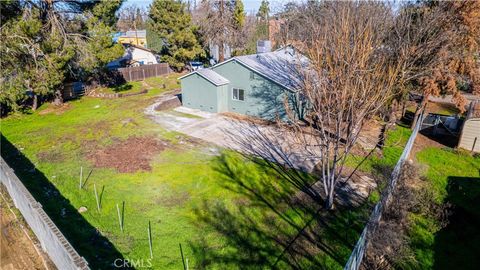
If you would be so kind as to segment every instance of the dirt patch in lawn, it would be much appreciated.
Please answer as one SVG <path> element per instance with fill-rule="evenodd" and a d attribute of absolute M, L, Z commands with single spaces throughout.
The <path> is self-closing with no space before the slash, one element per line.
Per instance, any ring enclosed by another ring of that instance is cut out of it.
<path fill-rule="evenodd" d="M 190 194 L 188 192 L 182 191 L 184 192 L 179 192 L 174 194 L 170 194 L 166 196 L 162 195 L 158 196 L 155 200 L 155 204 L 157 204 L 161 205 L 165 207 L 176 207 L 184 205 L 190 198 Z"/>
<path fill-rule="evenodd" d="M 168 145 L 166 142 L 160 141 L 153 137 L 132 137 L 124 141 L 116 141 L 107 147 L 90 152 L 87 156 L 93 163 L 95 167 L 101 167 L 114 168 L 123 173 L 135 172 L 140 170 L 147 171 L 151 170 L 150 162 L 154 155 L 164 150 Z"/>
<path fill-rule="evenodd" d="M 37 158 L 38 158 L 40 162 L 48 162 L 57 163 L 61 162 L 65 160 L 65 155 L 60 151 L 56 149 L 52 151 L 45 151 L 37 153 Z"/>
<path fill-rule="evenodd" d="M 44 115 L 52 113 L 55 113 L 56 115 L 60 115 L 62 114 L 71 108 L 71 105 L 68 103 L 63 103 L 63 104 L 58 106 L 53 104 L 49 104 L 49 107 L 39 112 L 39 115 Z"/>

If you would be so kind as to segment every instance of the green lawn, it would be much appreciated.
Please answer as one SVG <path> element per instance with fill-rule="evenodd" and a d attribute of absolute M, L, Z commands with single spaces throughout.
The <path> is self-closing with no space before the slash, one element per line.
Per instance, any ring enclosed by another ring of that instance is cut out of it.
<path fill-rule="evenodd" d="M 422 168 L 421 175 L 426 181 L 427 188 L 433 193 L 433 200 L 439 204 L 450 203 L 453 207 L 448 226 L 442 229 L 436 220 L 416 213 L 411 214 L 413 225 L 409 234 L 411 246 L 415 254 L 416 261 L 410 261 L 405 264 L 414 269 L 478 269 L 480 249 L 478 245 L 480 241 L 480 234 L 478 230 L 480 226 L 480 155 L 474 156 L 466 151 L 447 148 L 425 147 L 417 143 L 416 147 L 422 149 L 416 154 L 415 158 L 420 168 Z M 359 167 L 361 171 L 369 173 L 373 175 L 388 172 L 396 163 L 411 132 L 409 128 L 397 126 L 387 132 L 387 137 L 382 155 L 374 154 L 364 161 L 362 156 L 351 156 L 346 163 L 351 167 L 355 167 L 363 160 Z M 374 200 L 379 196 L 370 196 Z"/>
<path fill-rule="evenodd" d="M 45 104 L 36 112 L 25 115 L 11 115 L 1 121 L 3 156 L 79 253 L 88 260 L 92 269 L 111 269 L 115 258 L 145 259 L 143 266 L 148 266 L 149 250 L 147 227 L 151 221 L 153 245 L 152 269 L 182 269 L 182 264 L 179 243 L 190 267 L 216 269 L 271 268 L 274 264 L 279 268 L 290 268 L 293 263 L 309 268 L 322 264 L 327 269 L 342 269 L 370 211 L 370 204 L 354 209 L 340 209 L 331 213 L 318 213 L 313 204 L 292 203 L 291 198 L 298 191 L 286 180 L 286 176 L 267 163 L 249 161 L 235 152 L 223 151 L 218 154 L 206 143 L 193 141 L 178 134 L 166 131 L 145 116 L 142 110 L 155 101 L 155 96 L 164 91 L 178 88 L 177 74 L 164 78 L 150 79 L 147 83 L 154 88 L 144 95 L 114 99 L 84 98 L 70 102 L 60 113 Z M 151 170 L 121 173 L 112 168 L 95 168 L 88 156 L 91 152 L 119 143 L 124 143 L 131 137 L 144 137 L 155 138 L 168 144 L 165 149 L 156 153 L 150 162 Z M 124 233 L 119 228 L 116 205 L 122 206 L 125 201 Z M 84 168 L 84 176 L 94 169 L 83 189 L 79 188 L 80 167 Z M 285 246 L 302 230 L 310 233 L 302 236 L 281 256 Z M 101 210 L 97 212 L 94 192 L 94 184 L 101 199 Z M 293 177 L 311 181 L 310 176 L 295 173 Z M 88 211 L 80 214 L 76 210 L 82 206 L 87 207 Z"/>
<path fill-rule="evenodd" d="M 453 206 L 448 226 L 440 230 L 435 221 L 422 216 L 414 215 L 415 223 L 411 237 L 417 259 L 422 269 L 478 269 L 480 249 L 478 245 L 480 238 L 478 228 L 480 228 L 480 156 L 473 156 L 467 152 L 454 150 L 449 148 L 438 148 L 428 147 L 416 154 L 417 161 L 427 167 L 425 174 L 426 179 L 431 183 L 431 187 L 436 201 L 442 203 L 448 203 Z"/>

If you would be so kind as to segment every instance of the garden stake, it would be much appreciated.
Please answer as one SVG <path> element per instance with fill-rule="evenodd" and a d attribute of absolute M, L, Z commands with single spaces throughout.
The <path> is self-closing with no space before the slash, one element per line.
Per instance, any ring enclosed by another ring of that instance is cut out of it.
<path fill-rule="evenodd" d="M 152 244 L 151 229 L 151 225 L 149 220 L 148 227 L 148 234 L 149 242 L 150 254 L 150 258 L 153 258 Z"/>
<path fill-rule="evenodd" d="M 125 201 L 122 201 L 122 206 L 121 219 L 122 229 L 123 231 L 124 223 L 124 215 Z"/>
<path fill-rule="evenodd" d="M 120 228 L 123 233 L 123 226 L 121 217 L 120 212 L 119 206 L 117 202 L 116 206 L 118 215 L 119 223 Z"/>
<path fill-rule="evenodd" d="M 83 168 L 81 165 L 79 180 L 79 189 L 82 189 L 82 184 L 83 172 Z"/>
<path fill-rule="evenodd" d="M 179 243 L 180 250 L 181 254 L 182 262 L 184 270 L 188 270 L 186 268 L 184 257 L 181 243 Z"/>
<path fill-rule="evenodd" d="M 100 207 L 99 203 L 98 196 L 95 183 L 94 184 L 94 191 L 96 200 L 97 206 L 98 211 L 100 212 Z"/>

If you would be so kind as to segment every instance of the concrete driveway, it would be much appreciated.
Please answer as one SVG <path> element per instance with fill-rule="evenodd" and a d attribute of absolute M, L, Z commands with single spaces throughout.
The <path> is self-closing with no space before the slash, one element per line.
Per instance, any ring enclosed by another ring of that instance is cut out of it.
<path fill-rule="evenodd" d="M 173 110 L 167 111 L 157 111 L 154 109 L 158 103 L 156 103 L 146 108 L 145 113 L 154 121 L 167 129 L 175 131 L 215 144 L 221 147 L 233 149 L 244 153 L 256 155 L 266 159 L 287 165 L 291 167 L 311 172 L 317 162 L 315 155 L 311 154 L 300 144 L 295 142 L 294 136 L 287 131 L 273 126 L 258 125 L 247 121 L 242 121 L 234 119 L 218 114 L 205 112 L 184 107 L 178 107 Z"/>

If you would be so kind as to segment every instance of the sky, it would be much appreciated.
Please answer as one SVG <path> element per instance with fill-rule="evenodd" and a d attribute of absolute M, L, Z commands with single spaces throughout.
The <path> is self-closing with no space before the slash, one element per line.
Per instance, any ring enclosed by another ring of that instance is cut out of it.
<path fill-rule="evenodd" d="M 251 13 L 252 11 L 255 13 L 257 12 L 259 7 L 260 7 L 261 1 L 262 0 L 243 0 L 244 6 L 244 8 L 247 13 Z M 133 5 L 146 8 L 147 7 L 151 4 L 153 0 L 127 0 L 123 5 L 127 6 Z M 289 2 L 286 0 L 277 0 L 275 1 L 268 1 L 272 4 L 270 4 L 271 8 L 275 8 L 275 6 L 281 5 L 283 1 L 283 3 Z M 198 3 L 201 0 L 197 0 Z"/>

